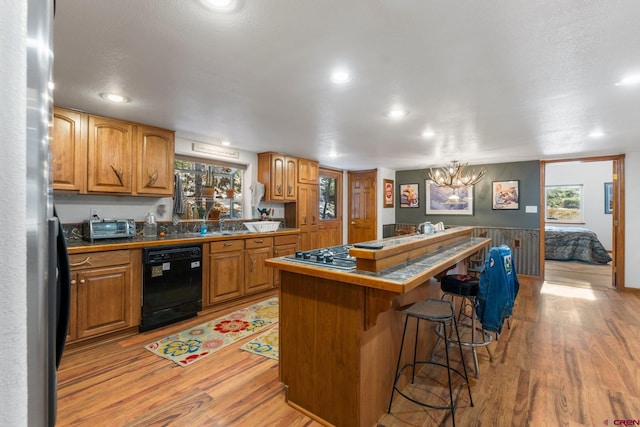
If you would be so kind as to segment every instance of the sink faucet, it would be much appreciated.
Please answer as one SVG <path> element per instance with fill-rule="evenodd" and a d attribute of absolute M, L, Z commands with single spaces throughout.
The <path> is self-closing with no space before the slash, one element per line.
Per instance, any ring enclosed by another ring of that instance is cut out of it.
<path fill-rule="evenodd" d="M 218 223 L 220 233 L 221 232 L 224 230 L 224 222 L 221 218 Z"/>

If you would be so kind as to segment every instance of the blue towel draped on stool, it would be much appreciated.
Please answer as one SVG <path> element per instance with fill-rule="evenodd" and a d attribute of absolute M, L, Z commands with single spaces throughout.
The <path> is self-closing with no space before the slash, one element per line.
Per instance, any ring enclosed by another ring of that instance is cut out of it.
<path fill-rule="evenodd" d="M 484 330 L 500 333 L 504 322 L 512 313 L 515 299 L 519 290 L 519 284 L 510 247 L 504 245 L 500 246 L 491 248 L 485 260 L 485 265 L 480 277 L 479 288 L 477 297 L 476 314 L 482 325 Z"/>

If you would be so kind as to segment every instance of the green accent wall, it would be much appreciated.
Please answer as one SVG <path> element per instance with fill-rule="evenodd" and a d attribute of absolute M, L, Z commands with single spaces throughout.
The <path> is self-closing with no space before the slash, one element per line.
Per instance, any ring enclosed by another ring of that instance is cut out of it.
<path fill-rule="evenodd" d="M 477 168 L 483 166 L 486 170 L 486 174 L 483 180 L 474 186 L 474 215 L 426 215 L 426 181 L 428 177 L 428 169 L 396 171 L 396 200 L 395 204 L 396 224 L 417 224 L 427 221 L 434 223 L 442 221 L 446 225 L 460 225 L 494 227 L 539 229 L 540 211 L 539 201 L 540 187 L 540 161 L 530 161 L 528 162 L 519 162 L 469 166 Z M 511 181 L 519 179 L 519 210 L 492 210 L 492 181 Z M 419 184 L 419 208 L 400 208 L 400 184 Z M 525 213 L 525 206 L 534 206 L 538 209 L 536 213 Z"/>

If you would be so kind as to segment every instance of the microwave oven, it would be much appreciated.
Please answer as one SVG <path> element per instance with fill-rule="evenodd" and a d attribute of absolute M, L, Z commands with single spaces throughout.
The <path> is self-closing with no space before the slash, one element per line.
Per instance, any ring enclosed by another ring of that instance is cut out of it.
<path fill-rule="evenodd" d="M 92 241 L 98 239 L 131 238 L 136 236 L 136 232 L 135 222 L 134 219 L 103 219 L 99 220 L 86 220 L 83 224 L 83 239 L 85 240 Z"/>

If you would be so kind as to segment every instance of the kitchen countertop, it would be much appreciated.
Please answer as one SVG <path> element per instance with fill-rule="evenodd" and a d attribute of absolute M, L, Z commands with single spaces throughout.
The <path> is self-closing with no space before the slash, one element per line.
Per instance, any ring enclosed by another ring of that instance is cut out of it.
<path fill-rule="evenodd" d="M 320 264 L 304 264 L 288 257 L 271 258 L 265 261 L 268 266 L 281 270 L 379 289 L 400 293 L 408 292 L 438 274 L 475 253 L 479 250 L 491 244 L 491 238 L 466 237 L 461 240 L 452 243 L 445 241 L 434 250 L 416 258 L 408 260 L 378 272 L 365 271 L 360 269 L 347 271 Z M 410 248 L 415 242 L 435 240 L 450 232 L 445 231 L 432 235 L 415 235 L 404 237 L 393 237 L 366 243 L 378 243 L 385 249 L 396 248 L 400 251 L 405 244 Z M 356 253 L 371 252 L 371 257 L 375 257 L 375 250 L 368 251 L 360 249 Z M 459 232 L 467 232 L 466 227 L 460 227 L 452 230 Z M 351 248 L 350 253 L 357 257 L 355 250 Z M 470 236 L 472 227 L 468 227 Z"/>
<path fill-rule="evenodd" d="M 132 238 L 100 239 L 93 242 L 82 240 L 67 240 L 68 254 L 74 254 L 125 249 L 137 249 L 146 247 L 184 245 L 214 241 L 224 240 L 247 239 L 259 237 L 266 237 L 288 235 L 294 235 L 299 233 L 299 229 L 295 228 L 281 228 L 276 231 L 259 233 L 246 231 L 234 231 L 210 232 L 203 236 L 199 233 L 188 233 L 168 234 L 163 237 L 147 238 L 141 236 L 137 236 Z"/>

